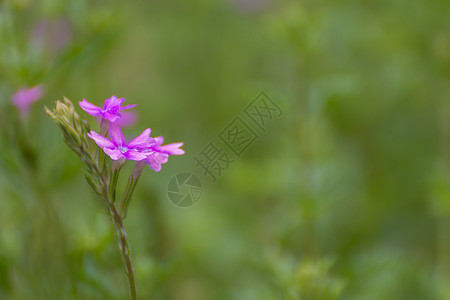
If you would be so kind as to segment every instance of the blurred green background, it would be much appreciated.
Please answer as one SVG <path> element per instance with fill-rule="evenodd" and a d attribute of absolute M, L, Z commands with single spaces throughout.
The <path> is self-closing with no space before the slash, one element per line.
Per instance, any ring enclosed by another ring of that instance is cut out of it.
<path fill-rule="evenodd" d="M 187 155 L 171 158 L 160 173 L 145 169 L 125 221 L 132 250 L 140 299 L 370 299 L 450 299 L 450 2 L 446 0 L 416 1 L 393 0 L 371 1 L 341 0 L 223 0 L 161 1 L 3 0 L 0 5 L 0 113 L 2 135 L 0 141 L 0 299 L 128 299 L 128 288 L 116 242 L 115 231 L 98 198 L 83 178 L 82 164 L 63 142 L 57 127 L 41 109 L 66 96 L 75 103 L 84 98 L 98 105 L 112 95 L 126 98 L 128 104 L 138 103 L 139 123 L 125 132 L 133 136 L 150 126 L 154 136 L 163 135 L 167 142 L 184 141 Z M 213 184 L 194 163 L 194 157 L 263 89 L 285 110 L 282 118 L 273 121 L 263 135 Z M 167 198 L 167 183 L 178 172 L 194 172 L 202 181 L 204 191 L 199 202 L 188 210 L 175 207 Z M 9 99 L 19 87 L 43 84 L 45 92 L 27 120 L 19 119 Z M 37 153 L 36 166 L 31 166 L 18 149 L 21 142 Z M 42 20 L 49 22 L 39 44 L 34 33 Z M 120 191 L 127 179 L 122 175 Z"/>

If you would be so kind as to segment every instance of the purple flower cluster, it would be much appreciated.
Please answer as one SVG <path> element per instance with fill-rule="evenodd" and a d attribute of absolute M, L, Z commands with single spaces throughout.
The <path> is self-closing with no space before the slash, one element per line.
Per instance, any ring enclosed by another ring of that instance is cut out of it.
<path fill-rule="evenodd" d="M 131 160 L 140 162 L 144 162 L 152 169 L 158 173 L 161 169 L 161 164 L 167 163 L 169 155 L 182 155 L 186 152 L 180 148 L 184 143 L 175 143 L 163 145 L 163 137 L 158 137 L 154 138 L 150 137 L 151 129 L 149 128 L 145 129 L 139 136 L 127 143 L 121 129 L 120 120 L 122 116 L 120 111 L 132 108 L 136 106 L 136 104 L 133 105 L 121 106 L 125 99 L 114 96 L 105 100 L 104 108 L 97 107 L 84 99 L 79 102 L 80 107 L 89 114 L 93 116 L 101 116 L 103 121 L 107 121 L 109 124 L 108 134 L 110 139 L 93 131 L 87 135 L 95 141 L 97 145 L 103 149 L 103 151 L 115 161 L 122 160 Z"/>

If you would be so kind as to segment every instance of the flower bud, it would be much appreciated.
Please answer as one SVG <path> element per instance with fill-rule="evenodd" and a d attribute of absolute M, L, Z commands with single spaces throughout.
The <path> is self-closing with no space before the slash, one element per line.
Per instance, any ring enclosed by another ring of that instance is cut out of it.
<path fill-rule="evenodd" d="M 76 112 L 74 107 L 70 100 L 64 97 L 64 103 L 58 100 L 53 111 L 51 111 L 46 107 L 44 107 L 45 112 L 58 124 L 62 131 L 64 140 L 69 147 L 73 150 L 87 166 L 93 168 L 96 166 L 96 162 L 91 158 L 95 156 L 91 154 L 96 152 L 93 144 L 87 136 L 87 132 L 89 131 L 89 126 L 86 121 L 82 120 Z"/>

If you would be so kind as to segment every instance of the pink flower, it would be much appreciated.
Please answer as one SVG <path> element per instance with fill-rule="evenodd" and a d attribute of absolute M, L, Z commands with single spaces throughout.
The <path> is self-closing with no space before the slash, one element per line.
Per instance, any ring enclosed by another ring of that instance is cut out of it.
<path fill-rule="evenodd" d="M 100 116 L 104 119 L 109 121 L 114 122 L 122 117 L 120 111 L 132 108 L 136 106 L 136 104 L 128 105 L 123 107 L 121 106 L 125 99 L 123 98 L 117 98 L 116 96 L 112 96 L 112 97 L 105 100 L 104 107 L 103 109 L 94 105 L 85 100 L 79 102 L 80 107 L 89 114 L 93 116 Z"/>
<path fill-rule="evenodd" d="M 151 130 L 149 127 L 145 130 L 137 137 L 128 143 L 126 143 L 119 124 L 115 123 L 110 123 L 109 128 L 109 133 L 110 139 L 109 139 L 93 131 L 92 131 L 87 135 L 95 141 L 97 145 L 103 149 L 103 151 L 115 161 L 123 159 L 138 161 L 146 159 L 149 151 L 152 151 L 152 148 L 155 144 L 155 140 L 150 137 Z"/>
<path fill-rule="evenodd" d="M 29 110 L 32 103 L 36 102 L 38 100 L 42 97 L 43 91 L 42 85 L 36 85 L 36 86 L 29 88 L 24 87 L 19 89 L 12 97 L 12 101 L 14 105 L 18 108 L 21 114 L 21 115 L 26 116 L 29 114 Z"/>
<path fill-rule="evenodd" d="M 161 164 L 166 164 L 170 155 L 181 155 L 186 154 L 184 150 L 179 148 L 184 144 L 182 143 L 175 143 L 164 145 L 162 145 L 164 139 L 162 136 L 154 138 L 155 144 L 152 148 L 151 152 L 148 155 L 144 160 L 150 168 L 157 172 L 161 171 Z"/>
<path fill-rule="evenodd" d="M 116 121 L 121 127 L 121 128 L 130 127 L 136 124 L 138 120 L 138 114 L 133 111 L 127 111 L 125 112 L 121 112 L 121 118 Z M 97 120 L 97 122 L 101 123 L 102 119 L 102 117 L 101 116 L 97 116 L 95 119 Z"/>

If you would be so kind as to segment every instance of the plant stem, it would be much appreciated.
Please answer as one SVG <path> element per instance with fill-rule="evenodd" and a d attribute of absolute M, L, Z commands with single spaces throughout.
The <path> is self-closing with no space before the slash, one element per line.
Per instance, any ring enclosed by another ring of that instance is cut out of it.
<path fill-rule="evenodd" d="M 137 294 L 133 266 L 131 260 L 130 252 L 130 248 L 127 239 L 127 234 L 124 227 L 121 216 L 118 212 L 114 203 L 114 199 L 110 198 L 111 194 L 115 196 L 115 186 L 114 190 L 110 191 L 109 185 L 109 181 L 106 174 L 99 167 L 91 158 L 91 164 L 90 164 L 100 180 L 101 180 L 101 194 L 105 201 L 108 213 L 111 217 L 117 231 L 119 242 L 119 248 L 125 267 L 125 272 L 128 278 L 131 297 L 132 300 L 137 300 Z M 88 152 L 81 148 L 82 156 L 91 157 Z M 120 167 L 116 174 L 112 175 L 118 177 L 120 171 Z M 113 166 L 113 170 L 115 169 Z"/>
<path fill-rule="evenodd" d="M 135 188 L 140 176 L 142 171 L 146 164 L 144 161 L 139 161 L 137 162 L 136 163 L 135 168 L 132 174 L 129 179 L 125 190 L 120 203 L 119 206 L 119 212 L 122 217 L 122 219 L 125 219 L 131 199 L 133 195 Z"/>
<path fill-rule="evenodd" d="M 97 154 L 99 166 L 98 168 L 102 175 L 103 174 L 105 173 L 106 163 L 106 156 L 102 149 L 99 146 L 98 151 L 98 153 Z"/>
<path fill-rule="evenodd" d="M 116 190 L 120 172 L 121 168 L 121 166 L 120 165 L 116 165 L 116 162 L 114 162 L 111 171 L 111 175 L 108 188 L 108 193 L 110 198 L 110 202 L 115 203 L 116 199 Z"/>
<path fill-rule="evenodd" d="M 132 176 L 130 176 L 125 190 L 119 206 L 119 212 L 122 217 L 122 219 L 125 219 L 131 199 L 133 195 L 137 182 L 139 178 L 135 178 Z"/>
<path fill-rule="evenodd" d="M 130 291 L 132 300 L 137 300 L 137 295 L 134 275 L 134 271 L 130 255 L 130 250 L 129 245 L 127 239 L 127 234 L 123 225 L 122 219 L 116 209 L 114 204 L 109 202 L 109 209 L 112 214 L 112 219 L 115 225 L 119 238 L 119 246 L 125 267 L 125 272 L 128 278 Z"/>
<path fill-rule="evenodd" d="M 125 267 L 125 272 L 128 278 L 130 291 L 132 300 L 137 300 L 136 283 L 135 285 L 134 271 L 131 260 L 130 254 L 130 250 L 129 245 L 127 239 L 127 234 L 124 227 L 121 216 L 116 209 L 115 205 L 111 201 L 108 194 L 108 189 L 105 183 L 103 194 L 106 204 L 112 220 L 116 228 L 118 234 L 119 242 L 119 249 L 121 253 Z"/>
<path fill-rule="evenodd" d="M 108 181 L 104 173 L 101 173 L 98 168 L 94 165 L 95 170 L 101 179 L 102 185 L 102 195 L 104 199 L 110 216 L 116 228 L 118 236 L 119 242 L 119 248 L 125 267 L 125 272 L 128 278 L 131 297 L 132 300 L 137 300 L 137 294 L 133 266 L 131 260 L 130 252 L 130 248 L 127 239 L 127 234 L 124 227 L 121 217 L 116 208 L 114 203 L 110 197 L 110 193 L 108 185 Z M 113 195 L 115 192 L 113 190 Z"/>

